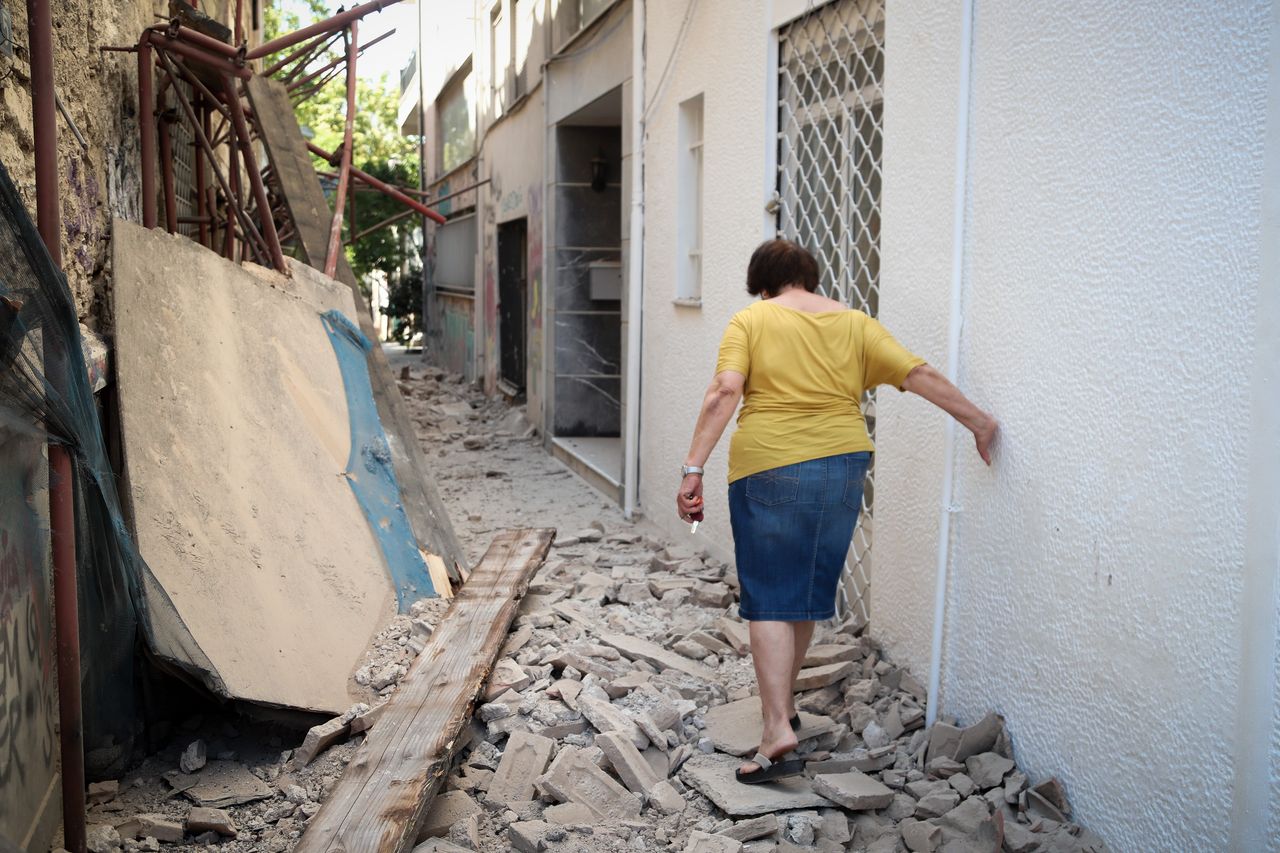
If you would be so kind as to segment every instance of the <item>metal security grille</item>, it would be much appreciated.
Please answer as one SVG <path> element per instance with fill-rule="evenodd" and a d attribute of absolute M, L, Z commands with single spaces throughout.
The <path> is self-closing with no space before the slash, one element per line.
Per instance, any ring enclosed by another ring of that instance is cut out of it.
<path fill-rule="evenodd" d="M 800 243 L 816 255 L 821 271 L 820 290 L 826 295 L 873 315 L 877 315 L 880 275 L 880 216 L 885 0 L 838 0 L 813 8 L 780 31 L 778 79 L 778 191 L 777 234 Z M 873 474 L 868 473 L 860 520 L 848 555 L 837 604 L 840 620 L 869 621 L 868 594 L 871 572 Z M 868 428 L 874 436 L 875 394 L 868 394 L 863 403 Z"/>

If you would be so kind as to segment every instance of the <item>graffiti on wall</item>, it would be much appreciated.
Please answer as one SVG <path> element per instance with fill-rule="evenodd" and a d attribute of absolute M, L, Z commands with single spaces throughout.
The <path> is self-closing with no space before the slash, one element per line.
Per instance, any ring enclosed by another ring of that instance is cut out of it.
<path fill-rule="evenodd" d="M 41 805 L 55 775 L 56 740 L 55 659 L 47 554 L 47 526 L 37 508 L 47 501 L 47 469 L 43 461 L 42 444 L 37 436 L 9 431 L 0 423 L 0 834 L 12 838 L 25 838 L 40 817 Z"/>

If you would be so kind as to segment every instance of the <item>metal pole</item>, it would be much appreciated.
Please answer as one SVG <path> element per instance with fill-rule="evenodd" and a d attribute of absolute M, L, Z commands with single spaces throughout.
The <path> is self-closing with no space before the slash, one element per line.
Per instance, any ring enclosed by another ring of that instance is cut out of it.
<path fill-rule="evenodd" d="M 207 201 L 207 183 L 204 164 L 205 156 L 199 142 L 193 142 L 193 156 L 197 201 L 196 215 L 199 220 L 198 237 L 200 243 L 206 247 L 210 246 L 211 233 L 209 225 L 211 218 Z M 208 137 L 208 113 L 203 95 L 197 94 L 195 101 L 196 118 L 199 123 L 199 129 Z M 193 128 L 193 137 L 197 128 Z"/>
<path fill-rule="evenodd" d="M 234 63 L 228 58 L 208 51 L 187 41 L 168 37 L 164 32 L 155 30 L 145 30 L 142 38 L 152 45 L 202 63 L 219 74 L 228 74 L 246 80 L 253 76 L 251 69 Z"/>
<path fill-rule="evenodd" d="M 350 26 L 347 50 L 346 110 L 344 124 L 344 131 L 334 209 L 324 267 L 324 274 L 331 278 L 335 277 L 339 254 L 342 250 L 341 234 L 345 201 L 351 175 L 354 122 L 356 106 L 356 78 L 358 22 L 353 20 Z"/>
<path fill-rule="evenodd" d="M 85 775 L 83 741 L 78 602 L 73 479 L 71 458 L 64 445 L 48 444 L 49 472 L 50 536 L 52 549 L 54 612 L 56 631 L 64 845 L 72 853 L 86 853 Z M 52 17 L 48 0 L 28 0 L 27 7 L 36 176 L 37 222 L 40 235 L 55 266 L 61 266 L 59 194 L 56 111 L 52 40 Z M 65 384 L 67 368 L 66 354 L 57 348 L 54 335 L 44 335 L 45 370 L 55 387 Z"/>
<path fill-rule="evenodd" d="M 161 86 L 157 92 L 156 113 L 158 124 L 161 174 L 165 205 L 166 229 L 169 233 L 177 233 L 177 209 L 173 160 L 172 138 L 170 128 L 171 119 L 166 113 L 166 96 L 167 86 Z"/>
<path fill-rule="evenodd" d="M 400 0 L 372 0 L 325 20 L 312 24 L 263 44 L 247 52 L 246 59 L 254 60 L 288 48 L 321 33 L 330 33 L 343 28 L 348 24 L 395 3 Z"/>
<path fill-rule="evenodd" d="M 236 0 L 235 13 L 235 17 L 234 40 L 236 45 L 244 45 L 244 30 L 242 18 L 243 16 L 243 0 Z"/>
<path fill-rule="evenodd" d="M 347 61 L 348 57 L 344 55 L 334 59 L 327 64 L 295 82 L 290 82 L 287 87 L 288 91 L 292 92 L 297 90 L 324 73 Z M 367 49 L 396 33 L 394 28 L 360 47 L 356 55 L 361 56 Z"/>
<path fill-rule="evenodd" d="M 442 224 L 446 221 L 445 217 L 391 186 L 353 166 L 350 170 L 352 176 L 385 194 L 416 210 L 436 222 Z M 335 157 L 312 143 L 308 143 L 308 150 L 332 164 Z"/>
<path fill-rule="evenodd" d="M 319 36 L 270 66 L 261 72 L 261 76 L 272 76 L 296 60 L 306 58 L 302 64 L 309 60 L 312 53 L 324 43 L 327 47 L 338 35 L 325 33 Z"/>
<path fill-rule="evenodd" d="M 245 168 L 258 209 L 261 226 L 261 234 L 265 241 L 272 263 L 279 272 L 287 273 L 288 269 L 279 243 L 271 209 L 256 161 L 243 109 L 233 79 L 226 77 L 224 83 L 232 120 Z"/>
<path fill-rule="evenodd" d="M 152 49 L 145 35 L 139 42 L 137 52 L 138 63 L 141 175 L 142 211 L 143 225 L 147 228 L 156 228 L 156 201 L 155 178 L 156 150 L 154 115 L 152 106 L 154 102 L 152 68 Z"/>
<path fill-rule="evenodd" d="M 410 216 L 417 214 L 417 211 L 410 209 L 406 209 L 367 228 L 349 237 L 347 241 L 347 245 L 353 244 L 363 237 L 378 231 Z"/>

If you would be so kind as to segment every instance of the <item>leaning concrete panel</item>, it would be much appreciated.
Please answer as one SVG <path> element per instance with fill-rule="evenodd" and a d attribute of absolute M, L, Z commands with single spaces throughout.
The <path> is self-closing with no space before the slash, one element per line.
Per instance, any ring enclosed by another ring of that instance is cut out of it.
<path fill-rule="evenodd" d="M 318 315 L 333 308 L 351 317 L 356 312 L 348 289 L 320 275 L 282 276 L 262 268 L 236 265 L 183 238 L 117 220 L 113 230 L 114 300 L 118 384 L 131 507 L 139 548 L 151 572 L 144 585 L 151 639 L 159 656 L 202 678 L 211 689 L 241 700 L 332 712 L 349 706 L 348 681 L 372 635 L 395 611 L 395 592 L 374 535 L 343 474 L 350 449 L 347 402 L 336 356 Z"/>
<path fill-rule="evenodd" d="M 332 216 L 283 83 L 255 75 L 247 85 L 265 148 L 288 211 L 294 223 L 303 263 L 291 263 L 296 275 L 301 267 L 323 268 Z M 376 345 L 369 356 L 369 373 L 376 405 L 392 452 L 392 459 L 407 515 L 423 550 L 442 556 L 455 580 L 460 576 L 454 566 L 466 567 L 466 556 L 442 504 L 384 353 Z M 369 307 L 343 254 L 339 253 L 336 278 L 349 287 L 356 307 L 356 320 L 363 334 L 372 341 L 378 341 Z"/>

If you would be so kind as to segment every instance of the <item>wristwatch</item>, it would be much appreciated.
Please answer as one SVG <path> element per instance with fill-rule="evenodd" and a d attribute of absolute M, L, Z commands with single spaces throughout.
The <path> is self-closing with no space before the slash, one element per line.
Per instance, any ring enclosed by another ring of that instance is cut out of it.
<path fill-rule="evenodd" d="M 687 476 L 690 474 L 694 474 L 703 475 L 704 471 L 701 466 L 697 466 L 681 465 L 681 471 L 682 477 Z"/>

